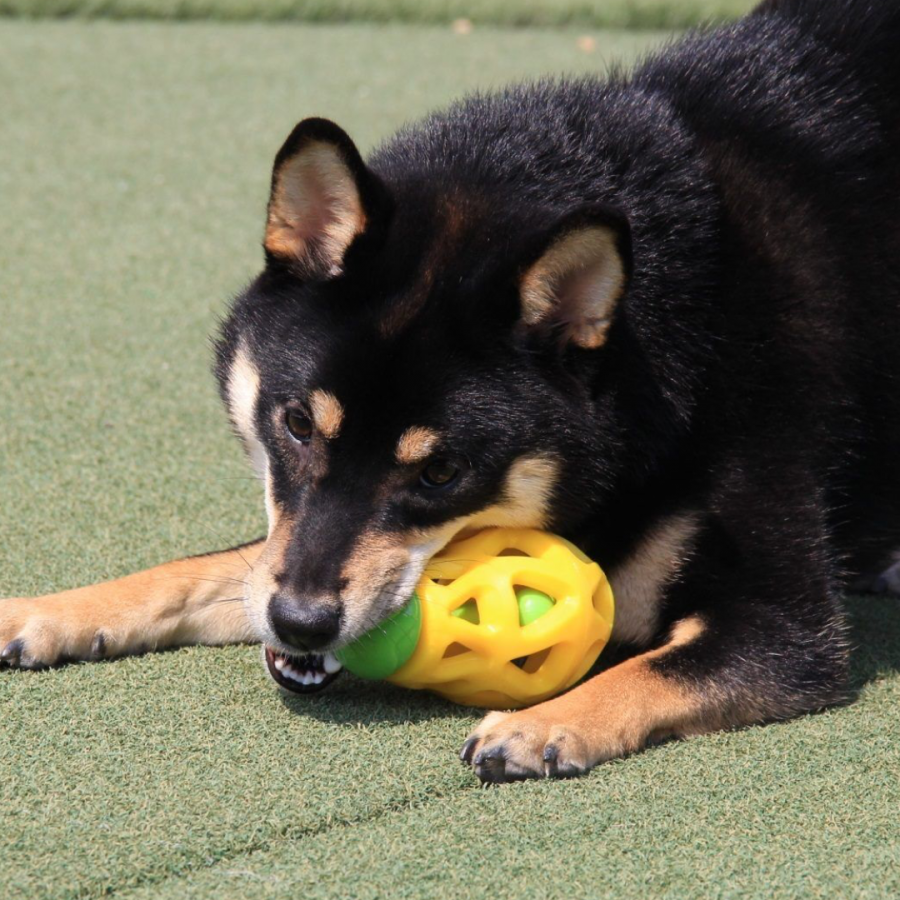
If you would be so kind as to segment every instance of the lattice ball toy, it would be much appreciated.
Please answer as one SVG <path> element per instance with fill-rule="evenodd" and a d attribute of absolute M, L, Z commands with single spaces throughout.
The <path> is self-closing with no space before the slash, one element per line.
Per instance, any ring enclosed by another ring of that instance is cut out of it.
<path fill-rule="evenodd" d="M 522 529 L 489 529 L 449 545 L 430 562 L 409 605 L 336 654 L 345 667 L 361 677 L 386 680 L 410 688 L 432 690 L 453 701 L 467 705 L 510 709 L 537 703 L 566 690 L 586 674 L 609 639 L 614 613 L 612 590 L 599 566 L 562 538 L 539 531 Z"/>

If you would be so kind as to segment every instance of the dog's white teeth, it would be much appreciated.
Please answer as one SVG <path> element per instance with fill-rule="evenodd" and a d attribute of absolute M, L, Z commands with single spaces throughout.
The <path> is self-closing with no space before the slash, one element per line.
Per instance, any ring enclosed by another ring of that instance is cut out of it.
<path fill-rule="evenodd" d="M 282 675 L 291 679 L 292 680 L 302 683 L 302 676 L 287 663 L 286 662 L 281 671 Z"/>
<path fill-rule="evenodd" d="M 342 664 L 339 662 L 334 654 L 329 652 L 324 655 L 323 664 L 324 671 L 328 674 L 333 674 L 341 670 Z"/>
<path fill-rule="evenodd" d="M 274 665 L 276 669 L 280 672 L 284 670 L 286 663 L 285 659 L 283 657 L 275 656 L 274 659 Z"/>
<path fill-rule="evenodd" d="M 312 672 L 311 675 L 313 684 L 321 684 L 326 676 L 326 672 Z"/>
<path fill-rule="evenodd" d="M 303 685 L 309 685 L 313 682 L 314 678 L 311 672 L 307 672 L 303 674 L 301 681 Z"/>

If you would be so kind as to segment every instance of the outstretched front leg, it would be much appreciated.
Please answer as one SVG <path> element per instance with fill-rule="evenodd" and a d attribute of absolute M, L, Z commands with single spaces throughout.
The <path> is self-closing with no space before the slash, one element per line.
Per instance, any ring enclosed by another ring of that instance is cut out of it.
<path fill-rule="evenodd" d="M 485 717 L 462 747 L 461 758 L 485 784 L 539 777 L 568 777 L 585 773 L 601 762 L 638 751 L 653 742 L 670 737 L 682 737 L 788 717 L 824 707 L 846 696 L 847 652 L 842 612 L 824 567 L 817 566 L 813 551 L 804 557 L 797 545 L 788 545 L 790 553 L 802 559 L 783 560 L 783 567 L 768 566 L 758 553 L 741 566 L 732 559 L 718 570 L 701 554 L 670 592 L 668 608 L 679 611 L 660 645 L 607 670 L 564 695 L 526 710 L 509 713 L 495 712 Z M 771 579 L 775 572 L 783 573 L 780 582 Z"/>
<path fill-rule="evenodd" d="M 227 644 L 255 640 L 244 609 L 245 582 L 265 543 L 260 541 L 237 548 L 176 561 L 110 582 L 36 598 L 13 598 L 0 600 L 0 662 L 10 666 L 38 668 L 65 661 L 94 660 L 190 644 Z"/>

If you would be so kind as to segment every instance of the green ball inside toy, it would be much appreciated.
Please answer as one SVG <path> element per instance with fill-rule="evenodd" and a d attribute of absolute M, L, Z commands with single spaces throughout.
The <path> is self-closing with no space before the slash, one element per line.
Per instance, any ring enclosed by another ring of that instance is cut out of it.
<path fill-rule="evenodd" d="M 554 601 L 549 595 L 531 588 L 517 588 L 516 592 L 519 608 L 519 619 L 521 627 L 530 624 L 548 612 L 554 605 Z"/>
<path fill-rule="evenodd" d="M 335 655 L 344 667 L 359 677 L 376 680 L 387 678 L 404 665 L 412 655 L 418 642 L 421 629 L 421 610 L 419 597 L 415 594 L 406 606 L 355 641 L 336 651 Z"/>
<path fill-rule="evenodd" d="M 395 673 L 410 659 L 417 645 L 421 629 L 421 601 L 415 593 L 409 604 L 355 641 L 336 651 L 335 655 L 345 668 L 359 677 L 375 680 L 384 679 Z M 516 596 L 518 601 L 520 625 L 525 626 L 541 617 L 553 607 L 555 601 L 546 594 L 530 588 L 516 588 Z M 478 625 L 478 615 L 476 603 L 471 600 L 452 612 L 454 616 Z"/>
<path fill-rule="evenodd" d="M 535 589 L 522 587 L 515 590 L 519 609 L 519 626 L 525 626 L 541 617 L 553 607 L 554 603 L 553 599 L 548 595 Z M 454 617 L 461 618 L 473 624 L 479 624 L 477 606 L 474 600 L 469 601 L 451 612 Z"/>

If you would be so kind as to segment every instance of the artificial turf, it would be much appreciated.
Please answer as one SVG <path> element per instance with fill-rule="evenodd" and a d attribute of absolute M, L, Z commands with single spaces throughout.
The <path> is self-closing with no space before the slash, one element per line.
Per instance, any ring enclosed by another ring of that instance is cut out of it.
<path fill-rule="evenodd" d="M 668 744 L 569 783 L 531 783 L 482 792 L 454 756 L 475 715 L 434 698 L 343 678 L 315 701 L 283 700 L 262 672 L 255 648 L 196 649 L 38 673 L 0 672 L 0 884 L 7 897 L 229 898 L 260 897 L 886 897 L 899 893 L 900 604 L 881 598 L 851 600 L 856 641 L 857 704 L 784 724 Z M 261 502 L 217 404 L 205 341 L 227 296 L 256 270 L 270 159 L 296 119 L 312 113 L 334 116 L 367 148 L 403 121 L 467 89 L 543 72 L 601 70 L 609 54 L 628 59 L 661 36 L 597 33 L 593 54 L 570 33 L 478 29 L 464 37 L 444 28 L 352 26 L 329 27 L 0 22 L 1 163 L 0 172 L 0 594 L 30 594 L 112 577 L 152 563 L 252 538 L 263 530 Z"/>
<path fill-rule="evenodd" d="M 474 0 L 313 0 L 0 0 L 0 15 L 75 17 L 250 20 L 291 20 L 309 22 L 341 22 L 359 20 L 378 22 L 446 23 L 462 19 L 477 24 L 495 24 L 511 26 L 581 26 L 625 28 L 684 28 L 703 22 L 728 20 L 746 12 L 758 0 Z"/>

